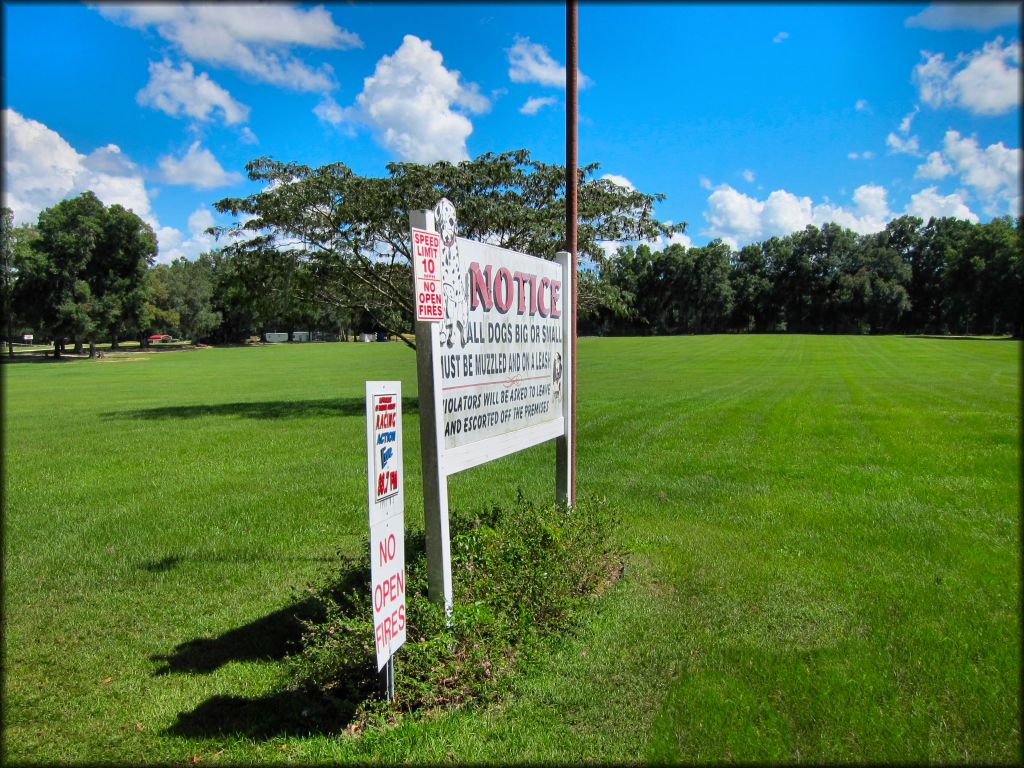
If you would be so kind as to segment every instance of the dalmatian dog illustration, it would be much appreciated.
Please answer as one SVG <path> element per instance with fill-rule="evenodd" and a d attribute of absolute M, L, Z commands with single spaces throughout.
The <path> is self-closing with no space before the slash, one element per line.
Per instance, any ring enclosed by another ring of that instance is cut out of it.
<path fill-rule="evenodd" d="M 552 374 L 552 384 L 551 389 L 552 401 L 556 402 L 561 398 L 562 386 L 562 370 L 563 366 L 561 353 L 556 352 L 553 357 Z"/>
<path fill-rule="evenodd" d="M 448 199 L 442 198 L 434 208 L 435 228 L 441 238 L 441 262 L 444 317 L 440 329 L 440 343 L 449 348 L 454 347 L 457 328 L 460 346 L 465 348 L 467 341 L 466 336 L 469 320 L 469 271 L 463 267 L 458 250 L 456 209 Z"/>

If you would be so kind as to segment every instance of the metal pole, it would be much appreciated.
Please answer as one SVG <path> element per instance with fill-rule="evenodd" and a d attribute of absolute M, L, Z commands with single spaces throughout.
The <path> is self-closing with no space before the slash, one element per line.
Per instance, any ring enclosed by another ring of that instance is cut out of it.
<path fill-rule="evenodd" d="M 578 12 L 576 0 L 566 0 L 566 72 L 567 110 L 566 133 L 566 226 L 567 248 L 571 255 L 572 295 L 571 380 L 571 426 L 569 480 L 570 498 L 574 504 L 576 497 L 576 480 L 577 406 L 576 402 L 577 362 L 577 322 L 576 315 L 578 282 L 577 275 L 578 264 L 577 243 L 578 202 L 577 154 L 578 73 L 578 46 L 577 42 Z"/>
<path fill-rule="evenodd" d="M 389 702 L 393 701 L 395 697 L 394 656 L 391 656 L 388 660 L 386 667 L 386 691 L 387 699 Z"/>

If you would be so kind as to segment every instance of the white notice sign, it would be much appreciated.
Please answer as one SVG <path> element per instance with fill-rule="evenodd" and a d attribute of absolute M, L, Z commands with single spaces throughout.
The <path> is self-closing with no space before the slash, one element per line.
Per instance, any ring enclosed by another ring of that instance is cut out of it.
<path fill-rule="evenodd" d="M 562 417 L 563 311 L 562 268 L 556 263 L 459 237 L 457 241 L 461 294 L 458 301 L 446 302 L 446 311 L 435 355 L 441 366 L 441 384 L 445 448 L 453 448 L 558 419 Z M 450 290 L 446 279 L 445 294 Z"/>
<path fill-rule="evenodd" d="M 376 655 L 379 671 L 406 639 L 406 608 L 404 554 L 404 485 L 402 452 L 401 382 L 366 382 L 368 496 L 371 558 L 371 586 Z"/>

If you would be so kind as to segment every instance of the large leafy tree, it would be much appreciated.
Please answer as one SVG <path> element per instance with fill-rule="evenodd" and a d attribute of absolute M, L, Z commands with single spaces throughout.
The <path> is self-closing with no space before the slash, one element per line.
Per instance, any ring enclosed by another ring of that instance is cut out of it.
<path fill-rule="evenodd" d="M 94 298 L 89 285 L 85 280 L 86 268 L 98 249 L 103 230 L 104 206 L 93 193 L 87 192 L 75 198 L 63 201 L 40 213 L 38 221 L 39 238 L 34 242 L 31 255 L 21 266 L 18 284 L 19 303 L 29 324 L 53 339 L 55 355 L 60 356 L 65 338 L 75 339 L 80 345 L 82 339 L 96 332 L 96 321 L 93 316 Z"/>
<path fill-rule="evenodd" d="M 112 346 L 116 347 L 119 339 L 142 332 L 146 297 L 145 276 L 157 253 L 157 241 L 152 229 L 133 212 L 115 203 L 105 209 L 102 234 L 98 249 L 87 265 L 85 278 L 91 287 L 96 300 L 94 315 L 99 333 L 111 339 Z"/>
<path fill-rule="evenodd" d="M 734 301 L 731 325 L 738 330 L 760 332 L 775 330 L 780 324 L 779 312 L 773 301 L 773 266 L 772 259 L 777 250 L 779 238 L 771 238 L 770 240 L 745 246 L 733 257 L 730 280 L 734 293 Z"/>
<path fill-rule="evenodd" d="M 198 342 L 208 337 L 221 323 L 221 314 L 212 308 L 214 289 L 213 260 L 208 254 L 202 254 L 192 262 L 182 257 L 172 261 L 167 269 L 166 278 L 169 304 L 179 318 L 178 326 L 180 334 L 194 342 Z"/>
<path fill-rule="evenodd" d="M 15 239 L 13 210 L 5 206 L 2 210 L 2 217 L 0 217 L 0 263 L 2 286 L 3 315 L 5 319 L 5 334 L 7 341 L 9 355 L 13 357 L 14 353 L 13 342 L 13 293 L 15 272 L 14 257 L 14 243 Z"/>
<path fill-rule="evenodd" d="M 4 259 L 4 268 L 7 329 L 9 339 L 13 334 L 35 329 L 29 321 L 34 311 L 33 298 L 23 288 L 25 280 L 37 258 L 34 246 L 39 237 L 38 229 L 32 224 L 23 224 L 7 231 L 6 236 Z M 9 352 L 13 357 L 13 342 L 9 346 Z"/>
<path fill-rule="evenodd" d="M 145 287 L 147 300 L 143 314 L 146 332 L 170 333 L 189 338 L 196 342 L 208 337 L 219 327 L 222 319 L 220 312 L 214 310 L 212 305 L 215 288 L 215 280 L 213 271 L 214 259 L 210 254 L 201 254 L 196 260 L 189 260 L 181 256 L 168 264 L 159 264 L 148 271 Z"/>
<path fill-rule="evenodd" d="M 271 261 L 270 250 L 308 269 L 308 280 L 303 288 L 290 283 L 288 291 L 305 290 L 309 298 L 365 313 L 381 328 L 396 334 L 412 326 L 408 210 L 430 208 L 443 196 L 457 206 L 460 235 L 547 258 L 566 248 L 564 167 L 532 160 L 527 150 L 487 154 L 456 164 L 440 162 L 434 164 L 390 163 L 385 177 L 362 177 L 340 162 L 316 168 L 262 157 L 247 164 L 249 179 L 267 184 L 260 192 L 243 198 L 227 198 L 214 203 L 217 210 L 240 218 L 232 230 L 250 235 L 226 246 L 225 250 L 254 264 Z M 662 196 L 642 193 L 596 177 L 597 163 L 579 169 L 579 253 L 598 263 L 606 258 L 599 242 L 611 240 L 647 240 L 685 230 L 685 225 L 665 225 L 653 216 L 653 206 Z"/>
<path fill-rule="evenodd" d="M 63 201 L 39 213 L 37 237 L 19 261 L 15 301 L 27 323 L 53 339 L 56 356 L 60 354 L 65 339 L 74 339 L 79 350 L 84 339 L 94 343 L 98 337 L 116 338 L 127 330 L 136 330 L 145 305 L 145 271 L 156 255 L 156 238 L 151 228 L 132 212 L 118 205 L 107 208 L 91 191 Z"/>
<path fill-rule="evenodd" d="M 977 225 L 973 228 L 966 250 L 983 264 L 976 286 L 975 301 L 979 332 L 996 334 L 1007 332 L 1019 337 L 1022 332 L 1022 295 L 1024 288 L 1024 256 L 1022 252 L 1021 229 L 1022 220 L 1019 216 L 1015 224 L 1009 216 L 994 219 L 986 224 Z"/>
<path fill-rule="evenodd" d="M 169 266 L 165 264 L 158 264 L 147 271 L 144 287 L 146 298 L 141 317 L 141 325 L 145 334 L 154 333 L 169 334 L 177 331 L 180 324 L 180 316 L 171 303 L 169 280 Z"/>

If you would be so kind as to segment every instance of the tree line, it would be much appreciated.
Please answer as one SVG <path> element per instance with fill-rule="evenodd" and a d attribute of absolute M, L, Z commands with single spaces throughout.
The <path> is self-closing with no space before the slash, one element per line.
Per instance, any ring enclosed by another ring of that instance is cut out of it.
<path fill-rule="evenodd" d="M 1022 218 L 999 217 L 981 225 L 954 218 L 932 218 L 926 223 L 913 215 L 893 219 L 880 233 L 861 235 L 832 223 L 745 246 L 736 252 L 719 239 L 699 248 L 673 244 L 658 252 L 645 245 L 623 248 L 599 267 L 598 280 L 605 283 L 613 300 L 580 325 L 589 333 L 628 335 L 733 332 L 896 333 L 1021 335 L 1024 276 L 1021 242 Z"/>
<path fill-rule="evenodd" d="M 120 205 L 106 206 L 90 191 L 43 210 L 34 224 L 12 227 L 12 211 L 4 209 L 2 232 L 4 331 L 9 345 L 25 332 L 53 343 L 56 356 L 71 342 L 78 353 L 100 341 L 118 342 L 165 333 L 199 342 L 236 343 L 263 332 L 305 330 L 341 336 L 364 330 L 408 335 L 413 325 L 407 211 L 431 206 L 443 195 L 455 203 L 463 236 L 548 258 L 566 247 L 564 167 L 533 161 L 525 149 L 456 163 L 391 163 L 384 178 L 358 176 L 340 162 L 317 168 L 260 158 L 247 164 L 248 177 L 264 186 L 251 196 L 215 201 L 214 208 L 237 218 L 232 226 L 211 229 L 224 244 L 194 259 L 156 265 L 157 240 L 150 226 Z M 686 228 L 657 221 L 652 208 L 663 196 L 643 193 L 597 177 L 597 163 L 579 169 L 579 253 L 587 266 L 579 272 L 579 332 L 632 335 L 726 332 L 1022 334 L 1022 284 L 1021 219 L 999 218 L 983 225 L 950 218 L 897 217 L 881 232 L 865 236 L 831 223 L 735 249 L 718 239 L 702 247 L 625 247 L 609 257 L 601 243 L 611 241 L 662 241 Z"/>

